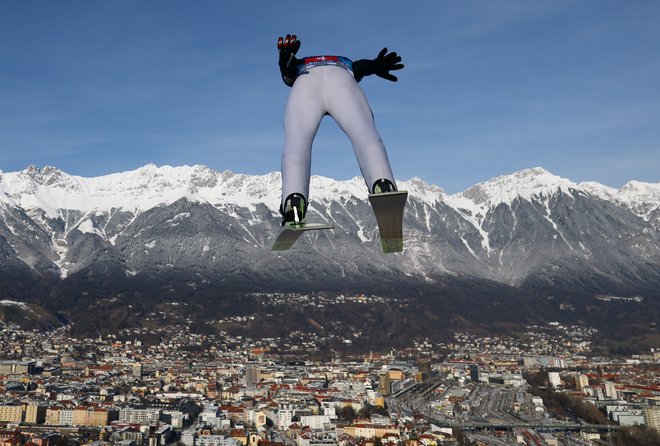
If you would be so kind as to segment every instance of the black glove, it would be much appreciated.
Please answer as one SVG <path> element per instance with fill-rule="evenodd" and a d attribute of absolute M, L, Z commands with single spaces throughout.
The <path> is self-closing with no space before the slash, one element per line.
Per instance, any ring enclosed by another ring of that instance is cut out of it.
<path fill-rule="evenodd" d="M 374 74 L 382 78 L 395 82 L 399 79 L 397 77 L 389 73 L 389 71 L 403 69 L 404 65 L 399 63 L 403 59 L 395 52 L 387 53 L 387 48 L 383 48 L 375 60 L 362 59 L 353 62 L 352 67 L 355 79 L 359 82 L 364 76 L 368 76 Z"/>
<path fill-rule="evenodd" d="M 279 37 L 278 41 L 279 59 L 279 65 L 283 80 L 287 86 L 292 86 L 297 76 L 297 67 L 300 62 L 295 56 L 301 45 L 301 41 L 297 39 L 296 35 L 291 35 L 287 34 L 285 38 Z"/>

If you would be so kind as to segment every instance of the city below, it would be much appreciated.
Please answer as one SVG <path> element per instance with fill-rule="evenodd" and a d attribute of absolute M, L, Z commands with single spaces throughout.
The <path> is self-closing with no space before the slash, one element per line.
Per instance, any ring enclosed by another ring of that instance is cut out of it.
<path fill-rule="evenodd" d="M 319 360 L 317 340 L 301 334 L 287 339 L 250 339 L 242 336 L 193 334 L 189 326 L 169 326 L 160 328 L 157 342 L 144 342 L 139 329 L 123 329 L 113 335 L 82 339 L 70 336 L 70 325 L 50 331 L 27 330 L 13 324 L 0 322 L 0 446 L 50 446 L 88 444 L 130 446 L 336 446 L 544 445 L 660 445 L 660 351 L 615 357 L 597 357 L 592 354 L 594 329 L 552 323 L 542 326 L 528 326 L 526 332 L 513 336 L 487 336 L 456 332 L 451 342 L 439 344 L 418 340 L 407 349 L 349 355 L 336 352 L 332 358 Z"/>

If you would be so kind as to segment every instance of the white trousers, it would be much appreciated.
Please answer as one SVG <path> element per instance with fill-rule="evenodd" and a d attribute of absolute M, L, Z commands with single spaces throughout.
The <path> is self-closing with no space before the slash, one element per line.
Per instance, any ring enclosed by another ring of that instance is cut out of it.
<path fill-rule="evenodd" d="M 375 182 L 380 179 L 388 179 L 394 184 L 394 178 L 383 142 L 376 129 L 372 112 L 365 95 L 351 73 L 342 67 L 327 65 L 311 68 L 296 79 L 287 102 L 284 119 L 285 140 L 282 158 L 282 203 L 291 193 L 301 193 L 309 201 L 309 186 L 311 171 L 311 156 L 312 144 L 323 117 L 327 114 L 333 118 L 351 141 L 360 168 L 369 192 Z"/>

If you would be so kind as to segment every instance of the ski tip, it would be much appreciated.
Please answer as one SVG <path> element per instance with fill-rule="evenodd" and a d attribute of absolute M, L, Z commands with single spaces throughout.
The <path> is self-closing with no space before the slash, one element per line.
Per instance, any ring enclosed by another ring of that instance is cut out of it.
<path fill-rule="evenodd" d="M 383 192 L 384 193 L 373 194 L 369 194 L 368 197 L 370 199 L 384 198 L 388 197 L 401 196 L 408 196 L 408 191 L 402 190 L 404 191 Z"/>
<path fill-rule="evenodd" d="M 392 239 L 381 239 L 381 243 L 382 249 L 384 253 L 392 253 L 403 252 L 403 248 L 404 242 L 403 238 L 396 238 Z"/>

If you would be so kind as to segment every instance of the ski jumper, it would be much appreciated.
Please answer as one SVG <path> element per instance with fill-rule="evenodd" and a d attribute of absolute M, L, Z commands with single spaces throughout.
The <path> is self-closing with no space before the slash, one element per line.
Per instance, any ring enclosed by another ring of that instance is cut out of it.
<path fill-rule="evenodd" d="M 394 178 L 383 141 L 377 131 L 370 106 L 352 71 L 352 61 L 344 57 L 332 56 L 317 56 L 302 59 L 303 63 L 297 66 L 297 76 L 294 81 L 285 109 L 284 122 L 285 138 L 282 159 L 282 204 L 290 194 L 300 193 L 308 200 L 311 169 L 311 154 L 313 141 L 323 117 L 330 114 L 350 140 L 367 187 L 370 191 L 376 181 L 380 179 L 389 179 L 394 185 Z"/>

